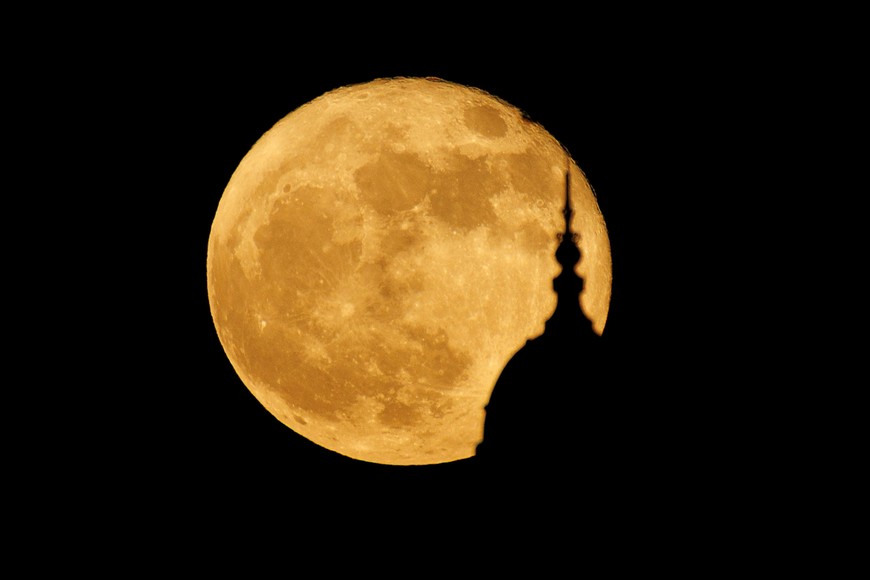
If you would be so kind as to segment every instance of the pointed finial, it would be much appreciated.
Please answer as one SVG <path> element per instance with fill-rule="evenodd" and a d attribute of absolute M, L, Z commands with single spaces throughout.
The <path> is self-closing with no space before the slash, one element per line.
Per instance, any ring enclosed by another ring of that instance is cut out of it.
<path fill-rule="evenodd" d="M 565 180 L 565 200 L 564 213 L 566 221 L 565 231 L 566 235 L 570 230 L 570 224 L 573 211 L 570 196 L 570 166 L 566 167 Z"/>
<path fill-rule="evenodd" d="M 565 175 L 565 200 L 563 212 L 565 220 L 565 224 L 564 231 L 558 236 L 560 243 L 556 255 L 558 261 L 564 266 L 568 265 L 573 268 L 580 258 L 580 253 L 577 243 L 578 236 L 572 230 L 572 222 L 573 210 L 570 195 L 570 166 L 567 167 Z"/>

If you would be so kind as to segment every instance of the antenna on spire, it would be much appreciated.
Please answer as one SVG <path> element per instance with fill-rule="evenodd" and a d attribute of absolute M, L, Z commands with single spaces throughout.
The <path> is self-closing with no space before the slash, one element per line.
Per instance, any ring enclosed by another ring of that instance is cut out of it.
<path fill-rule="evenodd" d="M 570 166 L 566 167 L 565 180 L 565 201 L 564 212 L 566 223 L 565 231 L 567 234 L 570 230 L 570 224 L 573 212 L 570 197 Z"/>
<path fill-rule="evenodd" d="M 573 209 L 570 194 L 571 187 L 570 166 L 570 160 L 566 159 L 565 182 L 565 199 L 563 213 L 565 220 L 565 225 L 564 232 L 560 235 L 560 239 L 564 239 L 566 236 L 570 240 L 576 241 L 576 234 L 571 231 L 571 222 L 573 215 Z"/>

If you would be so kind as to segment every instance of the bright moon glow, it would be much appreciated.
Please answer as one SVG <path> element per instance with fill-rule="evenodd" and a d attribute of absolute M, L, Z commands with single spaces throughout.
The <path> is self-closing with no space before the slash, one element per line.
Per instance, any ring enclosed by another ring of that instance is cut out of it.
<path fill-rule="evenodd" d="M 355 459 L 397 465 L 441 463 L 471 457 L 483 436 L 484 407 L 504 366 L 527 339 L 540 335 L 557 302 L 551 282 L 561 269 L 554 255 L 563 227 L 565 168 L 570 165 L 574 224 L 582 256 L 576 272 L 586 280 L 580 304 L 600 335 L 606 322 L 611 292 L 611 261 L 608 235 L 596 199 L 581 171 L 553 137 L 511 105 L 479 90 L 436 79 L 381 79 L 332 91 L 290 113 L 263 136 L 242 160 L 222 195 L 212 227 L 207 256 L 208 291 L 212 315 L 221 343 L 240 378 L 258 400 L 285 425 L 319 445 Z"/>

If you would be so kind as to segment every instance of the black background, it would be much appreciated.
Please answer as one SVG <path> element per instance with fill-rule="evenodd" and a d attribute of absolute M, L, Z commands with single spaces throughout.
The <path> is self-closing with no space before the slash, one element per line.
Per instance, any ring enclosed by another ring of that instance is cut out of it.
<path fill-rule="evenodd" d="M 93 312 L 100 312 L 100 347 L 76 361 L 82 375 L 97 376 L 88 395 L 88 419 L 78 428 L 87 438 L 74 446 L 79 469 L 111 490 L 122 519 L 158 517 L 201 528 L 235 517 L 329 522 L 328 514 L 361 521 L 371 518 L 420 530 L 436 520 L 469 534 L 489 516 L 511 521 L 517 509 L 529 517 L 541 499 L 484 479 L 469 462 L 419 467 L 382 466 L 351 460 L 316 446 L 278 422 L 252 396 L 234 372 L 218 340 L 209 312 L 205 265 L 209 229 L 223 190 L 243 156 L 260 136 L 290 111 L 333 88 L 390 76 L 431 76 L 484 89 L 527 112 L 567 148 L 594 188 L 609 231 L 613 261 L 613 297 L 605 335 L 612 382 L 630 388 L 649 409 L 648 431 L 633 434 L 639 440 L 653 436 L 660 442 L 657 474 L 628 473 L 620 492 L 624 498 L 647 497 L 617 519 L 648 509 L 663 510 L 662 490 L 686 490 L 686 473 L 694 473 L 692 499 L 713 510 L 709 482 L 725 477 L 742 436 L 728 421 L 744 386 L 729 381 L 745 354 L 723 349 L 720 340 L 741 324 L 721 299 L 722 257 L 709 242 L 718 223 L 718 203 L 733 186 L 734 149 L 721 143 L 737 131 L 722 96 L 737 98 L 750 86 L 729 63 L 727 51 L 713 45 L 699 54 L 686 50 L 688 41 L 646 36 L 629 45 L 613 36 L 594 39 L 551 16 L 530 26 L 495 30 L 485 38 L 469 30 L 441 30 L 416 37 L 415 30 L 387 30 L 372 39 L 339 42 L 336 30 L 323 31 L 318 41 L 295 42 L 285 29 L 261 24 L 253 35 L 210 35 L 207 41 L 188 42 L 185 29 L 137 40 L 139 49 L 109 59 L 111 45 L 95 47 L 87 58 L 100 61 L 77 79 L 100 87 L 83 98 L 76 129 L 92 137 L 81 149 L 95 161 L 85 168 L 104 184 L 107 197 L 85 196 L 95 226 L 84 233 L 98 287 L 88 291 L 81 324 L 93 326 Z M 563 501 L 576 509 L 610 510 L 621 501 L 594 495 L 592 486 Z M 584 436 L 578 433 L 577 456 L 566 458 L 587 481 L 596 482 L 595 471 L 583 462 Z M 544 517 L 558 517 L 552 497 Z M 504 494 L 514 497 L 505 509 Z"/>
<path fill-rule="evenodd" d="M 838 224 L 849 205 L 833 203 L 835 215 L 796 219 L 798 207 L 821 213 L 832 192 L 827 182 L 856 159 L 838 154 L 830 172 L 817 166 L 834 137 L 816 138 L 815 129 L 833 126 L 855 135 L 855 117 L 840 112 L 840 102 L 857 91 L 831 81 L 855 79 L 848 14 L 818 23 L 820 15 L 711 8 L 707 11 L 612 5 L 610 15 L 586 4 L 569 13 L 531 5 L 472 15 L 461 6 L 437 5 L 385 10 L 331 6 L 264 10 L 227 5 L 196 14 L 145 9 L 114 13 L 75 6 L 13 21 L 4 79 L 9 169 L 21 193 L 6 197 L 9 316 L 23 325 L 8 358 L 9 386 L 6 416 L 14 427 L 7 441 L 13 464 L 4 481 L 21 486 L 8 498 L 25 517 L 15 522 L 18 537 L 48 542 L 52 533 L 90 565 L 103 559 L 93 551 L 109 546 L 129 564 L 166 566 L 173 556 L 220 563 L 241 549 L 190 553 L 204 539 L 249 537 L 260 550 L 270 537 L 286 544 L 258 560 L 304 559 L 306 544 L 333 549 L 318 571 L 340 560 L 348 546 L 367 543 L 366 562 L 394 563 L 399 547 L 424 556 L 425 565 L 452 555 L 486 555 L 492 564 L 545 559 L 578 568 L 598 558 L 610 568 L 701 565 L 720 569 L 768 551 L 788 540 L 835 528 L 808 524 L 841 496 L 835 452 L 862 423 L 841 420 L 855 380 L 826 358 L 856 359 L 856 343 L 841 345 L 827 325 L 835 317 L 817 294 L 837 271 L 854 271 L 858 258 L 840 270 L 812 240 L 818 222 Z M 255 140 L 294 108 L 338 86 L 390 76 L 434 76 L 484 89 L 524 110 L 566 146 L 597 192 L 613 249 L 613 297 L 605 337 L 611 382 L 632 390 L 634 406 L 648 409 L 643 427 L 618 444 L 595 440 L 620 460 L 627 440 L 648 451 L 642 469 L 621 470 L 606 494 L 600 482 L 613 480 L 587 461 L 590 440 L 578 425 L 577 453 L 566 459 L 582 480 L 571 496 L 549 498 L 480 476 L 465 463 L 398 469 L 352 461 L 310 444 L 270 416 L 236 377 L 213 330 L 206 290 L 205 261 L 210 223 L 231 174 Z M 805 345 L 799 331 L 809 324 L 825 327 L 814 338 L 838 344 L 828 349 Z M 820 24 L 839 37 L 833 43 L 816 35 Z M 510 537 L 512 544 L 487 545 L 488 539 Z"/>

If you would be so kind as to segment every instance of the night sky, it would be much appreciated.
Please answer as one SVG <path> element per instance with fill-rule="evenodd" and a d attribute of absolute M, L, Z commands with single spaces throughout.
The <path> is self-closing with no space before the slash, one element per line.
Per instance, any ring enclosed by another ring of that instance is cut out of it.
<path fill-rule="evenodd" d="M 603 340 L 608 353 L 599 364 L 627 402 L 633 422 L 621 418 L 619 437 L 592 437 L 578 421 L 576 453 L 564 456 L 565 464 L 576 465 L 583 487 L 570 497 L 550 497 L 548 506 L 591 510 L 599 519 L 617 503 L 627 510 L 661 510 L 661 499 L 645 504 L 632 489 L 685 498 L 688 473 L 701 491 L 712 476 L 712 457 L 723 457 L 721 426 L 725 408 L 734 408 L 721 384 L 733 371 L 713 357 L 720 347 L 709 343 L 709 325 L 733 321 L 713 304 L 704 290 L 711 281 L 710 254 L 701 250 L 711 207 L 705 198 L 722 196 L 725 164 L 708 150 L 709 133 L 726 123 L 706 97 L 715 88 L 710 76 L 682 61 L 681 51 L 670 48 L 619 55 L 612 47 L 562 41 L 556 46 L 526 46 L 514 39 L 507 45 L 454 51 L 349 50 L 338 56 L 315 56 L 287 49 L 286 59 L 273 51 L 263 61 L 246 48 L 186 50 L 153 60 L 146 55 L 129 57 L 94 108 L 110 103 L 117 114 L 104 133 L 107 144 L 118 131 L 133 137 L 115 152 L 119 197 L 134 192 L 122 205 L 126 220 L 106 226 L 126 258 L 114 261 L 112 284 L 103 291 L 118 303 L 117 339 L 110 335 L 112 364 L 118 368 L 121 413 L 99 409 L 102 420 L 95 442 L 117 479 L 125 483 L 124 500 L 170 513 L 179 508 L 200 518 L 216 509 L 262 515 L 320 505 L 401 519 L 418 512 L 431 517 L 453 517 L 491 502 L 493 484 L 466 462 L 411 468 L 367 464 L 342 457 L 301 438 L 270 415 L 247 390 L 230 366 L 212 324 L 206 289 L 205 258 L 210 225 L 222 193 L 233 171 L 254 142 L 283 116 L 317 96 L 340 86 L 391 76 L 432 76 L 486 90 L 528 113 L 567 148 L 594 188 L 609 231 L 613 261 L 613 298 Z M 531 510 L 547 492 L 547 474 L 527 474 L 511 483 L 517 509 Z M 614 457 L 636 457 L 632 465 L 597 460 L 611 452 Z M 558 388 L 538 385 L 541 396 L 559 400 Z M 634 498 L 629 509 L 612 494 Z"/>
<path fill-rule="evenodd" d="M 843 499 L 838 468 L 861 464 L 859 455 L 836 454 L 866 422 L 841 420 L 843 409 L 863 410 L 839 390 L 860 391 L 860 375 L 830 364 L 826 351 L 860 361 L 860 325 L 851 326 L 846 347 L 806 345 L 796 328 L 833 323 L 841 297 L 822 298 L 823 289 L 840 292 L 842 271 L 816 229 L 828 224 L 857 238 L 859 230 L 839 227 L 846 209 L 827 180 L 854 163 L 855 147 L 828 173 L 817 164 L 816 150 L 859 141 L 857 114 L 842 115 L 840 102 L 860 92 L 833 82 L 857 83 L 848 23 L 863 21 L 844 12 L 825 23 L 816 10 L 715 8 L 608 5 L 617 12 L 605 18 L 585 2 L 561 11 L 545 5 L 499 5 L 475 11 L 441 4 L 380 8 L 367 4 L 257 8 L 224 3 L 186 14 L 150 6 L 121 11 L 72 5 L 12 19 L 4 88 L 10 186 L 6 199 L 8 316 L 26 323 L 7 336 L 7 468 L 4 472 L 13 541 L 42 550 L 25 564 L 108 565 L 184 573 L 175 563 L 223 566 L 233 555 L 281 566 L 281 573 L 335 572 L 341 563 L 396 569 L 402 553 L 418 555 L 416 567 L 397 570 L 407 577 L 447 559 L 482 560 L 486 571 L 525 560 L 542 579 L 603 569 L 746 569 L 752 556 L 803 564 L 816 537 L 851 526 L 809 523 L 815 513 L 857 514 Z M 597 194 L 613 248 L 613 295 L 599 359 L 575 369 L 585 388 L 579 402 L 564 395 L 562 379 L 543 369 L 534 391 L 572 419 L 556 455 L 534 469 L 486 471 L 470 461 L 417 468 L 356 462 L 314 445 L 271 417 L 236 376 L 212 324 L 206 287 L 206 253 L 210 227 L 222 192 L 242 158 L 263 132 L 296 108 L 334 88 L 391 76 L 432 76 L 482 89 L 523 110 L 567 148 Z M 827 126 L 858 138 L 851 140 L 811 134 Z M 839 335 L 826 326 L 815 338 L 834 344 Z M 362 559 L 345 557 L 352 546 L 362 546 Z M 254 544 L 253 558 L 238 539 Z M 858 199 L 853 186 L 839 191 Z"/>

